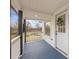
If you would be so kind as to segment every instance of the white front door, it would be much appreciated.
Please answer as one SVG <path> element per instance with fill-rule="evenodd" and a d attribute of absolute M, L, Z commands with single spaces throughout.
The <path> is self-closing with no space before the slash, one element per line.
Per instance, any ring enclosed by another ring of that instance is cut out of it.
<path fill-rule="evenodd" d="M 56 16 L 56 48 L 63 52 L 63 53 L 67 55 L 68 53 L 68 25 L 69 27 L 68 22 L 68 13 L 66 9 L 65 11 L 64 11 L 60 13 Z"/>

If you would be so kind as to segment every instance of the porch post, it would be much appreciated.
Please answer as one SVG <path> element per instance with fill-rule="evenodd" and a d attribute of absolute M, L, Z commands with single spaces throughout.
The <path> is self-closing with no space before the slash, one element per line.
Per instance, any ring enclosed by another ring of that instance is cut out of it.
<path fill-rule="evenodd" d="M 22 32 L 23 34 L 22 27 L 22 21 L 23 11 L 19 10 L 18 13 L 19 17 L 18 22 L 18 31 L 20 32 L 18 32 L 20 36 L 20 55 L 22 55 L 23 51 L 23 41 L 22 37 L 23 39 Z"/>
<path fill-rule="evenodd" d="M 42 21 L 42 37 L 44 40 L 45 30 L 45 24 L 44 23 L 46 22 Z"/>
<path fill-rule="evenodd" d="M 24 34 L 25 40 L 24 41 L 26 44 L 26 19 L 24 19 L 24 27 L 23 25 L 24 30 Z"/>

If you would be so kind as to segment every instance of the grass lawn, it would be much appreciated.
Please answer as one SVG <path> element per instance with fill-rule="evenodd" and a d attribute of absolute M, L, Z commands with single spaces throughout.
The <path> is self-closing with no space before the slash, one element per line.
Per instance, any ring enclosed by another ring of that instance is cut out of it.
<path fill-rule="evenodd" d="M 28 43 L 29 42 L 37 41 L 41 40 L 41 35 L 38 35 L 38 33 L 31 33 L 28 35 L 26 35 L 26 39 Z"/>

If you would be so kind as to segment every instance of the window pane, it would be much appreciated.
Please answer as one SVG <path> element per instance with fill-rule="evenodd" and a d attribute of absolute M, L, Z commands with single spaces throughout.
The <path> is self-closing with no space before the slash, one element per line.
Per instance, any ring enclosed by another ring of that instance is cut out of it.
<path fill-rule="evenodd" d="M 15 38 L 18 34 L 18 15 L 14 9 L 12 7 L 10 13 L 11 13 L 10 17 L 11 21 L 11 27 L 10 25 L 11 31 L 11 39 Z"/>

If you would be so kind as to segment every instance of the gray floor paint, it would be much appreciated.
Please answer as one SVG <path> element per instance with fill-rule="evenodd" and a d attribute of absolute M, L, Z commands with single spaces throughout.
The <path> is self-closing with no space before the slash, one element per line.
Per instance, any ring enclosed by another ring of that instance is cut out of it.
<path fill-rule="evenodd" d="M 49 45 L 48 43 L 43 40 L 40 41 L 31 43 L 25 44 L 25 48 L 24 51 L 25 49 L 23 56 L 19 59 L 68 59 L 60 53 Z"/>

